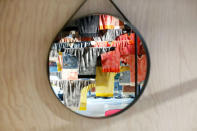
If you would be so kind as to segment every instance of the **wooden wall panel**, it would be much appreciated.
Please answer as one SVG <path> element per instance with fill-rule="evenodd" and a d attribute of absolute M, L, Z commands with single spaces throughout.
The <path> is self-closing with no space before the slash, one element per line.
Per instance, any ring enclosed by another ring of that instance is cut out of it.
<path fill-rule="evenodd" d="M 90 131 L 107 131 L 111 130 L 116 131 L 122 130 L 135 131 L 196 131 L 197 127 L 196 123 L 197 119 L 197 89 L 197 44 L 196 40 L 197 34 L 197 0 L 114 0 L 129 19 L 139 30 L 146 40 L 150 52 L 151 60 L 151 69 L 149 82 L 143 95 L 135 105 L 127 111 L 117 116 L 106 119 L 90 119 L 78 116 L 65 108 L 55 97 L 50 87 L 47 76 L 47 58 L 51 42 L 57 33 L 75 10 L 84 0 L 77 0 L 73 1 L 65 0 L 45 0 L 41 1 L 37 0 L 32 1 L 18 0 L 0 0 L 0 58 L 1 62 L 0 69 L 0 130 L 5 131 L 17 130 L 20 131 L 24 130 L 31 131 L 39 130 L 42 131 L 59 131 L 63 130 L 74 131 L 79 131 L 83 130 Z M 86 14 L 93 8 L 95 12 L 100 9 L 95 9 L 91 4 L 84 8 Z M 99 0 L 91 0 L 92 4 L 97 3 Z M 104 8 L 112 8 L 103 4 Z"/>

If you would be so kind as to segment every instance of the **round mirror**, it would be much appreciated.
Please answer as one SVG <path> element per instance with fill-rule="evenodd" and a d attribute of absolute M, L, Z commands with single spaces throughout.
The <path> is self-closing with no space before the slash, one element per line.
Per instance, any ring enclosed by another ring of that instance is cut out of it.
<path fill-rule="evenodd" d="M 71 21 L 59 32 L 50 49 L 49 58 L 49 79 L 51 87 L 59 101 L 71 110 L 81 115 L 89 117 L 106 117 L 114 115 L 123 111 L 132 105 L 137 100 L 144 90 L 148 77 L 150 66 L 149 55 L 144 41 L 140 34 L 132 25 L 125 21 L 123 21 L 116 17 L 105 14 L 96 14 L 94 15 L 90 15 Z"/>

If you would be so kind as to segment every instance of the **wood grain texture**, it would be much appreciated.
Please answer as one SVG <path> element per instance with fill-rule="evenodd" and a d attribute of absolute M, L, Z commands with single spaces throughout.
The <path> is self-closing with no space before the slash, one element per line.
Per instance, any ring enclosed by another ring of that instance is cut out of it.
<path fill-rule="evenodd" d="M 75 10 L 84 0 L 76 0 L 72 1 L 66 0 L 41 0 L 43 1 L 36 0 L 32 1 L 24 0 L 0 0 L 0 58 L 1 62 L 0 69 L 0 131 L 7 131 L 15 130 L 20 131 L 39 131 L 79 131 L 83 130 L 90 131 L 121 131 L 119 130 L 131 131 L 196 131 L 197 127 L 196 123 L 197 119 L 197 115 L 196 111 L 197 107 L 197 44 L 196 40 L 197 34 L 197 0 L 114 0 L 128 18 L 139 30 L 146 40 L 150 52 L 151 62 L 151 70 L 149 82 L 143 95 L 135 105 L 125 112 L 117 116 L 106 119 L 90 119 L 78 116 L 65 108 L 56 98 L 50 88 L 47 73 L 47 61 L 50 44 L 57 33 Z M 100 9 L 90 5 L 92 4 L 97 5 L 98 0 L 95 0 L 85 8 L 77 15 L 79 16 L 92 10 L 96 11 Z M 103 9 L 112 7 L 103 4 Z"/>

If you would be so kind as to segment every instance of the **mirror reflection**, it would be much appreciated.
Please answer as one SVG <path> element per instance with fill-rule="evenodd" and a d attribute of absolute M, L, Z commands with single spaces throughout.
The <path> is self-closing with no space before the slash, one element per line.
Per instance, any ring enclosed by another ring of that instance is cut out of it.
<path fill-rule="evenodd" d="M 70 22 L 58 34 L 51 47 L 49 55 L 49 79 L 53 90 L 58 99 L 68 108 L 79 114 L 90 117 L 107 117 L 115 114 L 123 110 L 128 106 L 142 93 L 144 82 L 147 78 L 147 54 L 141 39 L 132 28 L 129 24 L 113 16 L 104 14 L 99 14 L 97 15 L 89 15 Z M 136 61 L 137 63 L 137 81 L 134 80 L 136 79 L 135 69 Z M 135 58 L 135 50 L 137 55 Z M 136 81 L 137 85 L 135 85 Z"/>

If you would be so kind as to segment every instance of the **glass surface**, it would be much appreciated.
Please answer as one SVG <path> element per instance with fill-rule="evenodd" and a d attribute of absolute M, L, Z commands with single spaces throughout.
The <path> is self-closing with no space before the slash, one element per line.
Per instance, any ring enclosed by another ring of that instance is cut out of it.
<path fill-rule="evenodd" d="M 50 49 L 49 58 L 49 79 L 53 90 L 56 96 L 66 107 L 79 114 L 89 117 L 107 117 L 119 113 L 134 103 L 142 93 L 144 88 L 144 84 L 147 80 L 149 67 L 149 61 L 146 47 L 144 42 L 139 33 L 128 23 L 110 15 L 102 14 L 97 15 L 89 15 L 70 22 L 59 32 Z M 134 80 L 136 80 L 135 67 L 137 61 L 137 81 Z M 135 56 L 135 51 L 137 51 L 137 56 Z"/>

